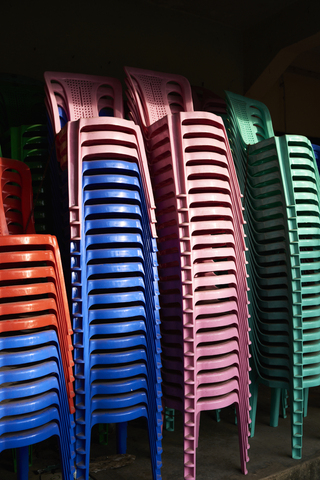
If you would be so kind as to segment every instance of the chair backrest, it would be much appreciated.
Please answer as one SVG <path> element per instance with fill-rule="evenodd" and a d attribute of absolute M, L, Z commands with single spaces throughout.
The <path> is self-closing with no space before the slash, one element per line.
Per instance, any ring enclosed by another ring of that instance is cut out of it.
<path fill-rule="evenodd" d="M 194 111 L 191 89 L 191 86 L 186 78 L 180 75 L 166 74 L 153 71 L 129 67 L 125 67 L 125 71 L 128 77 L 128 83 L 132 94 L 134 94 L 136 101 L 143 113 L 146 123 L 145 127 L 149 126 L 166 115 L 183 111 Z"/>
<path fill-rule="evenodd" d="M 119 118 L 123 118 L 123 112 L 122 89 L 120 81 L 116 79 L 107 77 L 67 73 L 51 72 L 45 72 L 44 76 L 46 84 L 47 107 L 51 108 L 51 120 L 53 124 L 54 133 L 56 134 L 60 131 L 62 127 L 60 119 L 71 121 L 77 120 L 81 118 L 87 118 L 103 116 L 114 116 Z"/>
<path fill-rule="evenodd" d="M 274 137 L 274 133 L 270 113 L 267 107 L 261 102 L 239 95 L 226 91 L 227 108 L 233 112 L 228 114 L 235 117 L 233 121 L 237 123 L 243 140 L 246 145 L 252 145 L 269 138 Z"/>
<path fill-rule="evenodd" d="M 32 200 L 33 196 L 31 178 L 29 167 L 22 162 L 16 160 L 8 159 L 0 157 L 0 171 L 1 187 L 2 193 L 0 197 L 0 235 L 4 235 L 24 233 L 35 233 L 32 206 Z"/>

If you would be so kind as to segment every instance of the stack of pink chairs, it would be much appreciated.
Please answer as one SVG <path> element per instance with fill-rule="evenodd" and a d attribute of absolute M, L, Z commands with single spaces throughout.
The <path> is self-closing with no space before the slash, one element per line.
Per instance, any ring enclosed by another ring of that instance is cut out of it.
<path fill-rule="evenodd" d="M 183 77 L 127 67 L 128 103 L 133 120 L 141 127 L 144 135 L 156 206 L 162 348 L 162 386 L 165 407 L 178 409 L 184 413 L 184 479 L 196 479 L 196 457 L 201 411 L 221 408 L 236 404 L 242 473 L 247 473 L 249 424 L 249 342 L 247 281 L 241 196 L 223 121 L 212 113 L 194 112 L 189 82 Z"/>

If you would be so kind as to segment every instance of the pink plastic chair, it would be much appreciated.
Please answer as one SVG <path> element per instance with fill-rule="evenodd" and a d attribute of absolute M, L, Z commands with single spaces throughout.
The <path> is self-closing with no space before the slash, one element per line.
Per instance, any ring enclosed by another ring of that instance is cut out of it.
<path fill-rule="evenodd" d="M 59 114 L 59 107 L 63 110 L 68 121 L 73 121 L 82 118 L 99 117 L 101 110 L 107 108 L 112 110 L 113 116 L 123 118 L 122 88 L 119 80 L 107 77 L 53 72 L 45 72 L 44 76 L 46 84 L 46 89 L 47 107 L 55 134 L 59 133 L 61 129 Z"/>
<path fill-rule="evenodd" d="M 74 215 L 79 218 L 80 213 L 75 211 L 81 208 L 79 185 L 81 185 L 82 161 L 101 158 L 106 159 L 120 159 L 135 162 L 139 167 L 144 185 L 152 234 L 156 238 L 155 219 L 155 207 L 148 166 L 143 145 L 143 139 L 139 128 L 130 121 L 118 118 L 109 118 L 100 117 L 99 119 L 93 118 L 81 119 L 75 122 L 69 122 L 61 131 L 57 137 L 57 149 L 58 157 L 63 159 L 63 163 L 68 163 L 69 201 L 69 206 L 75 213 L 70 212 L 70 225 L 73 230 Z"/>
<path fill-rule="evenodd" d="M 181 111 L 193 111 L 193 104 L 191 90 L 189 82 L 183 77 L 179 75 L 166 74 L 158 72 L 129 67 L 125 67 L 125 71 L 127 75 L 127 85 L 130 90 L 131 95 L 139 109 L 135 109 L 139 116 L 144 129 L 163 117 L 169 114 Z"/>

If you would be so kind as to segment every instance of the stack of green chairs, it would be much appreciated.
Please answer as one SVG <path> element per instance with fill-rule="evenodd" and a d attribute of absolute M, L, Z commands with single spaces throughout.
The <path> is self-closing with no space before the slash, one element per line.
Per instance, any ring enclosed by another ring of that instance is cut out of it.
<path fill-rule="evenodd" d="M 293 458 L 301 458 L 304 402 L 309 387 L 320 385 L 320 254 L 320 219 L 319 176 L 311 144 L 306 138 L 298 136 L 285 136 L 275 139 L 269 113 L 265 106 L 260 103 L 227 92 L 228 119 L 227 128 L 244 199 L 248 255 L 249 288 L 252 367 L 251 378 L 252 410 L 252 436 L 254 431 L 257 400 L 258 384 L 263 383 L 272 388 L 271 424 L 275 426 L 278 421 L 281 393 L 284 400 L 288 389 L 291 409 L 292 453 Z"/>
<path fill-rule="evenodd" d="M 24 125 L 17 127 L 11 127 L 6 133 L 3 138 L 2 147 L 4 156 L 22 161 L 28 165 L 30 169 L 32 177 L 32 184 L 34 199 L 34 212 L 35 228 L 37 233 L 50 233 L 50 227 L 52 230 L 50 189 L 49 174 L 47 174 L 48 166 L 48 158 L 49 154 L 48 149 L 47 126 L 43 125 L 36 125 L 28 126 Z"/>
<path fill-rule="evenodd" d="M 300 264 L 302 309 L 303 369 L 303 383 L 304 417 L 307 412 L 307 403 L 309 387 L 320 385 L 320 262 L 320 247 L 319 243 L 320 235 L 320 184 L 318 167 L 312 146 L 309 140 L 302 136 L 292 135 L 277 139 L 279 156 L 285 164 L 282 168 L 286 168 L 285 173 L 288 177 L 286 187 L 291 189 L 290 197 L 294 201 L 297 215 L 298 237 Z M 277 392 L 276 407 L 278 407 L 281 395 Z"/>
<path fill-rule="evenodd" d="M 37 233 L 51 233 L 49 229 L 52 229 L 49 175 L 46 175 L 48 158 L 48 136 L 46 124 L 46 117 L 44 99 L 44 87 L 42 82 L 16 75 L 0 75 L 0 140 L 3 156 L 25 162 L 31 170 L 34 199 L 34 209 L 35 227 Z"/>
<path fill-rule="evenodd" d="M 14 75 L 0 74 L 0 140 L 5 135 L 8 129 L 14 126 L 40 124 L 46 124 L 46 114 L 44 104 L 44 86 L 42 82 L 22 76 Z"/>

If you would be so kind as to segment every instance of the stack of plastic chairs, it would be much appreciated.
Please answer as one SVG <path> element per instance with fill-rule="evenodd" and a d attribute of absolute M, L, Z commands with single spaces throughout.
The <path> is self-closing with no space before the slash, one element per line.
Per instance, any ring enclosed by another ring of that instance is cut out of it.
<path fill-rule="evenodd" d="M 30 168 L 32 175 L 32 184 L 34 196 L 34 210 L 35 228 L 37 233 L 51 233 L 51 207 L 48 195 L 50 190 L 49 177 L 45 175 L 48 158 L 48 149 L 47 130 L 45 124 L 45 113 L 43 83 L 24 77 L 12 75 L 0 75 L 0 141 L 2 149 L 2 155 L 7 158 L 11 158 L 25 162 Z"/>
<path fill-rule="evenodd" d="M 319 385 L 320 379 L 319 292 L 320 283 L 318 242 L 320 231 L 319 175 L 311 144 L 305 137 L 293 136 L 274 137 L 269 112 L 261 103 L 227 92 L 227 102 L 229 110 L 229 134 L 239 174 L 240 183 L 245 193 L 245 200 L 249 256 L 252 351 L 252 396 L 253 400 L 252 421 L 254 426 L 255 419 L 258 383 L 262 382 L 273 389 L 271 412 L 271 424 L 277 426 L 281 391 L 288 389 L 290 398 L 292 434 L 292 458 L 302 458 L 303 412 L 309 387 Z"/>
<path fill-rule="evenodd" d="M 28 480 L 29 446 L 55 435 L 59 437 L 61 464 L 64 479 L 72 480 L 74 471 L 74 405 L 72 345 L 71 338 L 72 332 L 59 251 L 55 237 L 35 234 L 32 212 L 32 201 L 31 178 L 29 169 L 23 162 L 0 158 L 0 173 L 2 192 L 0 199 L 0 255 L 1 259 L 0 280 L 1 299 L 0 310 L 0 363 L 1 367 L 0 442 L 0 451 L 13 448 L 18 448 L 18 480 Z"/>
<path fill-rule="evenodd" d="M 18 127 L 22 125 L 26 125 L 45 124 L 46 119 L 45 114 L 43 83 L 27 77 L 16 75 L 0 74 L 0 140 L 2 141 L 3 137 L 11 127 Z"/>
<path fill-rule="evenodd" d="M 48 169 L 48 160 L 49 156 L 48 143 L 48 134 L 46 125 L 33 125 L 25 126 L 12 127 L 6 132 L 2 144 L 2 152 L 5 157 L 16 159 L 22 161 L 28 165 L 31 170 L 34 205 L 34 216 L 35 228 L 37 233 L 48 233 L 52 230 L 51 212 L 50 185 Z"/>
<path fill-rule="evenodd" d="M 68 175 L 73 323 L 75 335 L 74 342 L 76 409 L 76 478 L 87 480 L 89 475 L 91 428 L 97 423 L 117 423 L 120 435 L 120 452 L 125 453 L 126 422 L 141 417 L 147 417 L 153 478 L 160 479 L 162 424 L 160 339 L 154 204 L 153 197 L 140 129 L 131 122 L 122 118 L 122 94 L 120 82 L 109 78 L 46 72 L 45 76 L 49 114 L 56 132 L 59 128 L 59 116 L 62 110 L 67 122 L 56 137 L 57 158 L 59 163 L 65 167 Z"/>
<path fill-rule="evenodd" d="M 248 311 L 243 222 L 240 193 L 225 130 L 221 119 L 213 114 L 193 111 L 190 85 L 184 77 L 126 67 L 129 104 L 132 117 L 143 129 L 156 204 L 157 220 L 161 330 L 163 394 L 166 407 L 178 409 L 184 413 L 184 479 L 196 479 L 196 455 L 201 411 L 218 409 L 236 403 L 238 420 L 241 467 L 245 474 L 248 457 L 249 393 Z"/>
<path fill-rule="evenodd" d="M 244 194 L 244 201 L 246 220 L 245 230 L 248 240 L 248 259 L 250 314 L 251 337 L 255 338 L 254 331 L 258 318 L 268 318 L 268 314 L 255 311 L 257 289 L 256 285 L 257 281 L 260 289 L 269 288 L 269 297 L 273 291 L 278 289 L 281 284 L 286 283 L 286 267 L 279 267 L 273 265 L 274 257 L 270 257 L 270 267 L 268 264 L 268 260 L 265 256 L 272 251 L 273 246 L 270 239 L 264 229 L 263 218 L 267 219 L 271 208 L 279 202 L 280 192 L 275 189 L 274 196 L 278 194 L 273 205 L 272 185 L 268 187 L 268 168 L 264 169 L 263 162 L 261 167 L 252 173 L 253 178 L 251 181 L 251 172 L 253 167 L 249 164 L 249 148 L 260 141 L 274 136 L 270 115 L 267 109 L 262 103 L 232 93 L 227 91 L 228 118 L 226 122 L 229 139 L 236 167 L 241 190 Z M 252 347 L 251 394 L 252 410 L 251 437 L 255 432 L 255 420 L 257 400 L 259 374 L 255 362 L 256 356 L 253 344 Z M 275 424 L 275 419 L 278 414 L 273 400 L 271 410 L 271 424 Z M 284 234 L 280 225 L 280 233 L 271 233 L 275 239 L 285 242 Z M 266 188 L 266 193 L 255 190 L 251 193 L 251 187 L 252 181 L 255 188 Z M 277 229 L 271 217 L 269 221 L 270 229 Z M 276 385 L 272 392 L 278 396 L 278 389 Z M 270 245 L 265 245 L 265 238 Z M 277 244 L 274 249 L 277 255 Z M 261 220 L 261 229 L 258 221 Z M 277 185 L 277 180 L 272 181 Z"/>

